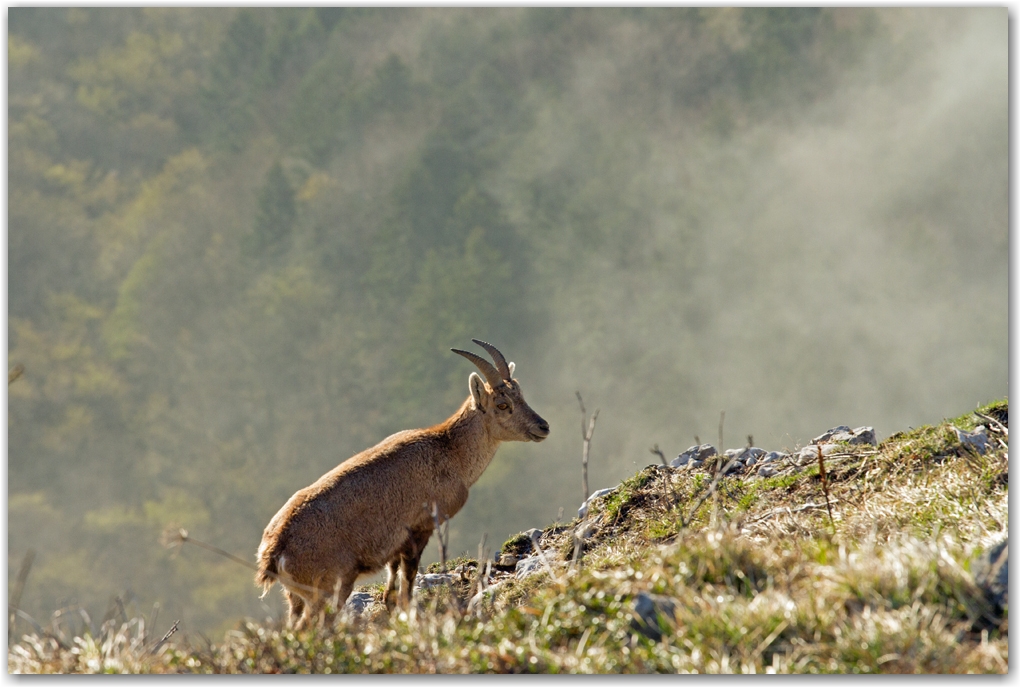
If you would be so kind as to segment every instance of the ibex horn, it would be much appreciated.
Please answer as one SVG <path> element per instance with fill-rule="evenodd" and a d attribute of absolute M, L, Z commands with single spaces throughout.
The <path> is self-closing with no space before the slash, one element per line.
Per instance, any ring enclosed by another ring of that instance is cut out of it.
<path fill-rule="evenodd" d="M 472 362 L 481 370 L 492 389 L 502 386 L 503 382 L 499 373 L 493 365 L 481 357 L 473 353 L 457 349 L 450 349 L 454 352 L 466 358 Z"/>
<path fill-rule="evenodd" d="M 501 352 L 489 343 L 475 339 L 472 339 L 473 342 L 482 347 L 488 352 L 493 359 L 500 374 L 503 380 L 510 381 L 511 376 L 507 362 Z"/>

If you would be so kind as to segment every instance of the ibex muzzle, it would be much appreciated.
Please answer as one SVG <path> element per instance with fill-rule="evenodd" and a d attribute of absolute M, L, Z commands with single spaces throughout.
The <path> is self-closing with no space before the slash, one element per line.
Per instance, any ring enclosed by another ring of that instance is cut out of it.
<path fill-rule="evenodd" d="M 384 597 L 388 609 L 395 606 L 397 580 L 400 576 L 399 603 L 408 606 L 421 555 L 434 530 L 433 503 L 444 521 L 460 511 L 468 497 L 468 488 L 478 480 L 503 441 L 543 441 L 549 434 L 549 424 L 525 402 L 518 381 L 513 378 L 514 367 L 493 345 L 473 339 L 490 354 L 495 365 L 474 353 L 451 349 L 475 363 L 486 379 L 473 372 L 469 376 L 470 395 L 448 420 L 431 428 L 401 431 L 349 459 L 291 497 L 266 527 L 258 553 L 259 570 L 255 579 L 266 593 L 275 581 L 281 582 L 289 605 L 289 622 L 303 628 L 325 616 L 327 602 L 332 601 L 333 612 L 345 603 L 358 577 L 388 567 L 389 577 Z"/>

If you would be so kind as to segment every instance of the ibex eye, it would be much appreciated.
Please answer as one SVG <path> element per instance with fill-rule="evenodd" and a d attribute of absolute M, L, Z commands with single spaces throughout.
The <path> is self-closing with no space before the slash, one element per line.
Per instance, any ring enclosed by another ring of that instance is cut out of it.
<path fill-rule="evenodd" d="M 505 410 L 508 408 L 508 404 L 504 403 L 498 403 L 497 408 L 501 410 Z"/>

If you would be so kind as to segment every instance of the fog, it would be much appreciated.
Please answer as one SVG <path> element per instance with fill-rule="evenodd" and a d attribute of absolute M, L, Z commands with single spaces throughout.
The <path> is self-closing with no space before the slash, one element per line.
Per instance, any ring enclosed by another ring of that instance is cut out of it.
<path fill-rule="evenodd" d="M 754 123 L 725 146 L 702 147 L 685 139 L 683 130 L 667 120 L 653 130 L 627 130 L 610 173 L 620 195 L 639 206 L 646 222 L 627 249 L 642 254 L 644 267 L 634 270 L 624 258 L 593 255 L 549 296 L 554 311 L 536 359 L 520 361 L 518 375 L 539 412 L 547 413 L 555 432 L 545 444 L 520 450 L 520 457 L 558 475 L 557 503 L 570 518 L 580 499 L 581 414 L 573 392 L 581 390 L 589 410 L 601 408 L 592 446 L 592 488 L 611 486 L 657 458 L 647 450 L 655 443 L 672 456 L 700 440 L 717 444 L 720 411 L 725 411 L 725 448 L 743 445 L 748 435 L 766 449 L 793 448 L 836 424 L 873 425 L 881 439 L 893 432 L 955 416 L 989 399 L 1007 395 L 1007 65 L 1001 15 L 970 13 L 960 27 L 933 18 L 931 33 L 895 49 L 911 51 L 890 67 L 890 47 L 882 46 L 856 70 L 842 76 L 829 96 L 805 108 L 793 121 Z M 623 125 L 611 104 L 585 113 L 591 95 L 581 77 L 568 102 L 542 119 L 549 157 L 533 164 L 548 168 L 565 163 L 584 144 L 570 140 L 580 118 L 614 132 Z M 550 506 L 522 527 L 539 525 L 556 516 Z M 687 241 L 677 225 L 696 226 L 699 235 Z M 693 194 L 696 207 L 683 206 Z"/>
<path fill-rule="evenodd" d="M 217 158 L 180 116 L 175 133 L 206 156 L 187 192 L 159 186 L 168 197 L 161 216 L 113 191 L 110 216 L 148 218 L 139 236 L 167 235 L 157 253 L 177 267 L 145 279 L 129 276 L 157 240 L 83 254 L 95 260 L 98 287 L 68 280 L 63 244 L 25 249 L 30 182 L 13 181 L 10 201 L 10 365 L 26 359 L 27 375 L 9 393 L 9 499 L 43 493 L 53 517 L 9 509 L 8 578 L 32 545 L 41 552 L 33 612 L 44 614 L 73 597 L 101 604 L 119 585 L 145 586 L 120 577 L 76 592 L 58 568 L 45 568 L 46 544 L 73 558 L 57 533 L 72 513 L 145 510 L 153 566 L 169 557 L 151 538 L 160 514 L 247 557 L 282 500 L 336 463 L 396 430 L 443 421 L 466 395 L 469 369 L 449 348 L 471 348 L 471 336 L 493 342 L 516 366 L 530 405 L 551 423 L 551 437 L 541 444 L 504 444 L 451 525 L 450 552 L 473 554 L 484 533 L 491 549 L 519 530 L 570 520 L 581 502 L 579 391 L 589 412 L 600 410 L 591 448 L 590 489 L 612 486 L 657 459 L 653 444 L 671 458 L 699 440 L 716 445 L 722 412 L 725 450 L 747 442 L 771 450 L 797 447 L 834 425 L 872 425 L 879 436 L 955 416 L 1008 394 L 1008 30 L 1005 9 L 827 10 L 825 39 L 806 43 L 791 61 L 745 67 L 758 81 L 726 77 L 723 58 L 758 40 L 740 10 L 706 10 L 700 23 L 672 13 L 672 25 L 597 10 L 540 29 L 523 10 L 380 13 L 352 23 L 342 39 L 323 39 L 322 54 L 373 46 L 335 73 L 362 75 L 392 52 L 407 64 L 413 83 L 454 83 L 444 61 L 520 66 L 472 75 L 478 98 L 455 121 L 479 152 L 461 177 L 431 176 L 428 196 L 461 198 L 441 232 L 423 223 L 435 208 L 415 200 L 419 153 L 446 119 L 443 102 L 386 112 L 364 126 L 357 145 L 313 155 L 268 125 Z M 149 420 L 127 429 L 89 429 L 94 437 L 82 453 L 59 454 L 75 426 L 61 406 L 74 392 L 46 393 L 28 352 L 48 290 L 74 293 L 95 306 L 112 352 L 116 322 L 132 321 L 143 353 L 109 354 L 108 364 Z M 227 627 L 242 612 L 279 614 L 278 592 L 258 606 L 248 571 L 210 561 L 206 551 L 182 550 L 173 570 L 179 584 L 137 595 L 186 611 L 196 627 Z M 31 435 L 62 426 L 60 438 L 39 439 L 50 460 L 135 445 L 148 466 L 133 473 L 148 486 L 102 487 L 85 506 L 22 465 L 38 458 Z M 297 190 L 297 228 L 283 263 L 247 263 L 232 236 L 249 231 L 267 169 L 278 158 Z M 287 111 L 287 80 L 316 84 L 294 66 L 268 94 L 256 122 Z M 469 196 L 496 208 L 479 246 L 470 243 Z M 18 108 L 39 72 L 12 71 L 12 127 L 27 121 Z M 189 580 L 236 579 L 205 611 Z M 104 531 L 109 553 L 84 555 L 91 570 L 118 567 L 114 529 Z M 417 279 L 385 306 L 383 293 L 407 273 Z M 126 294 L 140 293 L 141 315 L 125 307 Z M 491 49 L 463 36 L 502 36 Z M 118 234 L 94 218 L 99 242 Z M 46 150 L 58 162 L 63 133 Z M 11 157 L 12 177 L 26 167 L 22 157 Z M 336 244 L 315 243 L 338 226 Z"/>

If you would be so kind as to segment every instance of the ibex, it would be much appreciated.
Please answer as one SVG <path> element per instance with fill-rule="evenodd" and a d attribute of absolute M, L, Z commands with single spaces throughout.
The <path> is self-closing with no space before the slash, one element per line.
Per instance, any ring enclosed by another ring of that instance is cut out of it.
<path fill-rule="evenodd" d="M 306 627 L 322 618 L 328 601 L 335 610 L 346 602 L 358 577 L 388 567 L 388 578 L 383 600 L 390 611 L 397 605 L 395 589 L 400 572 L 399 604 L 408 607 L 422 552 L 434 531 L 433 506 L 445 521 L 458 512 L 468 499 L 468 488 L 478 480 L 503 441 L 542 441 L 549 435 L 549 424 L 529 407 L 513 374 L 514 368 L 493 345 L 472 339 L 492 356 L 495 366 L 476 354 L 456 349 L 450 349 L 474 363 L 484 375 L 484 382 L 475 371 L 469 375 L 469 396 L 449 419 L 430 428 L 401 431 L 343 462 L 309 486 L 296 492 L 267 524 L 258 553 L 258 570 L 254 581 L 267 593 L 275 581 L 280 581 L 289 606 L 289 623 L 296 628 Z"/>

